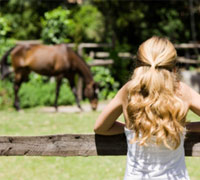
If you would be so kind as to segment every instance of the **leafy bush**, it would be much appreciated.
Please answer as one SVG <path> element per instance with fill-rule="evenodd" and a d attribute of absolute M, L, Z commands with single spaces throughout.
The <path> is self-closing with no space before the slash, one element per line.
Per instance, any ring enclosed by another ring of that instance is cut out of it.
<path fill-rule="evenodd" d="M 0 39 L 5 38 L 8 33 L 11 29 L 11 27 L 10 27 L 8 22 L 6 21 L 5 17 L 0 17 Z"/>
<path fill-rule="evenodd" d="M 100 88 L 99 97 L 101 99 L 110 99 L 114 97 L 119 87 L 119 83 L 116 81 L 115 80 L 111 75 L 110 69 L 105 67 L 95 66 L 97 67 L 92 67 L 91 70 L 94 75 L 94 80 L 99 83 Z"/>
<path fill-rule="evenodd" d="M 0 38 L 0 61 L 5 52 L 15 45 L 15 40 L 14 39 L 10 39 Z M 10 62 L 10 58 L 8 58 L 9 63 Z"/>
<path fill-rule="evenodd" d="M 45 81 L 49 81 L 44 79 L 45 77 L 39 75 L 34 73 L 31 73 L 29 83 L 23 83 L 23 84 L 19 92 L 20 100 L 20 104 L 22 108 L 32 107 L 40 105 L 54 105 L 55 95 L 56 82 L 54 80 L 49 82 L 45 82 Z M 74 97 L 70 88 L 67 84 L 67 81 L 63 81 L 63 83 L 60 90 L 60 95 L 58 101 L 58 105 L 64 105 L 73 104 L 74 100 Z"/>
<path fill-rule="evenodd" d="M 184 36 L 188 38 L 190 33 L 189 32 L 187 29 L 184 29 L 184 24 L 180 18 L 180 12 L 174 9 L 168 9 L 162 8 L 157 10 L 157 13 L 160 14 L 160 22 L 158 22 L 157 27 L 153 31 L 154 34 L 157 35 L 162 36 L 166 36 L 166 35 L 171 38 L 169 39 L 176 40 L 181 37 L 181 33 L 184 33 Z"/>
<path fill-rule="evenodd" d="M 30 81 L 26 83 L 23 83 L 21 87 L 19 92 L 20 104 L 21 108 L 26 108 L 38 106 L 42 106 L 49 105 L 53 106 L 54 105 L 55 95 L 56 82 L 54 80 L 50 80 L 50 82 L 46 82 L 49 80 L 47 78 L 34 73 L 30 73 Z M 1 94 L 0 101 L 0 107 L 10 106 L 13 104 L 14 100 L 14 94 L 13 85 L 11 82 L 7 81 L 0 81 L 0 96 Z M 74 102 L 74 96 L 68 84 L 67 80 L 63 80 L 63 83 L 60 90 L 60 95 L 58 101 L 58 105 L 66 105 L 73 104 Z"/>
<path fill-rule="evenodd" d="M 45 13 L 44 17 L 42 20 L 42 28 L 43 28 L 41 37 L 45 43 L 49 44 L 54 43 L 52 44 L 57 44 L 65 42 L 70 42 L 70 35 L 71 37 L 73 30 L 74 32 L 74 22 L 73 20 L 69 18 L 70 12 L 70 11 L 61 7 L 59 7 L 51 11 Z"/>
<path fill-rule="evenodd" d="M 5 17 L 1 16 L 3 17 L 0 17 L 0 60 L 1 58 L 8 49 L 14 46 L 15 40 L 11 39 L 7 39 L 6 37 L 7 35 L 11 30 L 11 28 L 8 22 Z"/>
<path fill-rule="evenodd" d="M 87 4 L 80 6 L 80 9 L 74 13 L 73 17 L 75 22 L 76 27 L 75 25 L 74 38 L 75 42 L 89 41 L 96 42 L 100 42 L 102 39 L 104 31 L 104 18 L 100 11 L 95 6 Z"/>
<path fill-rule="evenodd" d="M 116 44 L 116 45 L 115 49 L 110 49 L 110 59 L 112 59 L 114 60 L 114 64 L 112 65 L 110 69 L 111 73 L 112 76 L 116 78 L 114 79 L 120 83 L 120 86 L 124 85 L 129 79 L 129 78 L 131 75 L 135 64 L 134 63 L 133 59 L 129 58 L 123 58 L 119 57 L 119 52 L 130 52 L 130 47 L 125 45 Z"/>
<path fill-rule="evenodd" d="M 2 109 L 4 107 L 12 106 L 13 102 L 14 95 L 13 90 L 13 85 L 10 81 L 6 80 L 4 81 L 0 81 L 0 108 Z"/>
<path fill-rule="evenodd" d="M 43 28 L 42 32 L 41 37 L 45 43 L 49 44 L 51 43 L 55 44 L 67 42 L 74 42 L 78 43 L 84 41 L 91 41 L 100 42 L 102 38 L 104 30 L 104 20 L 103 15 L 99 12 L 97 8 L 91 5 L 83 5 L 74 12 L 72 13 L 70 10 L 59 7 L 51 11 L 46 12 L 44 16 L 44 18 L 42 18 L 42 28 Z"/>
<path fill-rule="evenodd" d="M 39 22 L 40 17 L 38 11 L 36 14 L 36 9 L 34 8 L 38 6 L 35 0 L 23 1 L 14 0 L 10 0 L 1 7 L 2 16 L 3 16 L 10 27 L 10 31 L 8 36 L 7 34 L 7 38 L 11 37 L 17 39 L 35 39 L 39 37 L 37 35 L 41 28 L 40 21 Z"/>

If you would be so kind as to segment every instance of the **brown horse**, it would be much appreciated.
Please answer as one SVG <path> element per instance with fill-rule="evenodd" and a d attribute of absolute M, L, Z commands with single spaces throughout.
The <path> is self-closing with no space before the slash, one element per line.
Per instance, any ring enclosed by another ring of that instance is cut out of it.
<path fill-rule="evenodd" d="M 98 100 L 97 97 L 97 92 L 98 88 L 97 83 L 94 82 L 91 72 L 89 68 L 83 59 L 79 56 L 70 48 L 66 44 L 52 45 L 44 45 L 39 44 L 35 45 L 17 45 L 6 52 L 2 58 L 1 63 L 1 70 L 2 78 L 9 74 L 7 61 L 7 57 L 11 52 L 11 58 L 12 66 L 14 70 L 14 90 L 15 96 L 14 103 L 14 107 L 18 110 L 20 109 L 18 93 L 20 87 L 23 82 L 28 81 L 28 76 L 31 71 L 33 71 L 39 74 L 49 76 L 56 76 L 56 96 L 54 105 L 57 111 L 57 102 L 60 88 L 63 78 L 67 78 L 75 96 L 76 102 L 79 108 L 82 109 L 78 98 L 76 89 L 75 84 L 75 75 L 78 74 L 82 77 L 85 83 L 84 95 L 88 98 L 91 104 L 92 109 L 95 110 L 97 107 Z"/>

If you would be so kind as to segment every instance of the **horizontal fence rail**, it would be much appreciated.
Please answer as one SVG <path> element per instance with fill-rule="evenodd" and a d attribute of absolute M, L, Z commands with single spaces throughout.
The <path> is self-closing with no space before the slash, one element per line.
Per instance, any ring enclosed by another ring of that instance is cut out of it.
<path fill-rule="evenodd" d="M 103 43 L 81 43 L 77 45 L 78 49 L 78 54 L 82 56 L 83 54 L 83 49 L 86 48 L 111 48 L 112 46 L 111 44 Z M 184 43 L 180 44 L 174 44 L 175 48 L 178 49 L 189 49 L 200 48 L 200 44 L 198 43 Z M 186 58 L 184 57 L 177 57 L 177 61 L 180 63 L 189 64 L 200 64 L 200 63 L 198 60 Z M 27 40 L 23 41 L 16 41 L 16 44 L 19 45 L 38 44 L 42 44 L 42 41 L 40 40 Z M 136 57 L 137 56 L 128 52 L 121 52 L 117 54 L 119 55 L 118 56 L 122 58 L 128 58 L 135 59 Z M 107 59 L 110 55 L 109 52 L 95 52 L 95 56 L 100 58 L 107 57 Z M 95 62 L 90 66 L 101 66 L 112 64 L 114 63 L 109 59 L 110 62 Z M 73 47 L 77 44 L 73 43 L 68 43 L 69 48 L 70 47 Z M 102 61 L 101 59 L 98 60 Z M 94 60 L 96 61 L 96 59 Z"/>
<path fill-rule="evenodd" d="M 116 135 L 110 136 L 105 136 L 93 134 L 66 134 L 62 135 L 58 135 L 38 136 L 0 136 L 0 155 L 3 156 L 65 156 L 98 156 L 96 155 L 103 156 L 107 156 L 126 155 L 127 151 L 127 146 L 126 141 L 125 134 Z M 184 144 L 185 152 L 185 156 L 196 156 L 200 157 L 200 133 L 187 133 L 185 140 L 185 146 Z"/>

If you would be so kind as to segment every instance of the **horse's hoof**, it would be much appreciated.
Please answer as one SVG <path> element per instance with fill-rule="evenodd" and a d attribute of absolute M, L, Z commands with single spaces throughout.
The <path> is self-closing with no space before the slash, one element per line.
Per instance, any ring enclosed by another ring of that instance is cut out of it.
<path fill-rule="evenodd" d="M 58 107 L 55 107 L 55 112 L 58 112 Z"/>
<path fill-rule="evenodd" d="M 84 113 L 84 109 L 82 107 L 78 107 L 82 113 L 83 111 Z"/>
<path fill-rule="evenodd" d="M 14 105 L 15 110 L 19 112 L 20 111 L 20 107 L 16 105 Z"/>

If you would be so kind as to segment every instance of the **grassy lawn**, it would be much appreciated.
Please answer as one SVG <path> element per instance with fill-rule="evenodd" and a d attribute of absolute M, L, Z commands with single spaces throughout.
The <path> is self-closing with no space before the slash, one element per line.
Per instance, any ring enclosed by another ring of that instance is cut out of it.
<path fill-rule="evenodd" d="M 0 157 L 0 179 L 3 180 L 72 180 L 122 180 L 124 175 L 126 159 L 126 156 L 110 157 L 102 157 L 97 157 L 23 157 Z M 11 109 L 9 110 L 0 111 L 0 135 L 44 135 L 53 134 L 76 133 L 93 133 L 93 127 L 95 120 L 100 112 L 66 113 L 49 113 L 41 112 L 39 107 L 33 109 L 29 109 L 18 113 Z M 186 162 L 189 173 L 192 180 L 200 180 L 200 158 L 190 158 L 186 157 Z M 190 112 L 188 115 L 188 120 L 195 121 L 200 121 L 199 117 Z M 122 117 L 120 117 L 121 121 Z"/>

